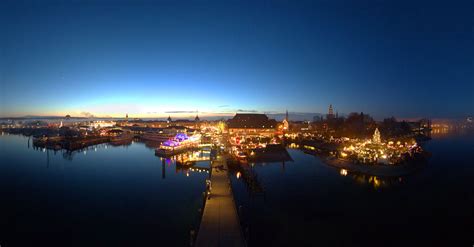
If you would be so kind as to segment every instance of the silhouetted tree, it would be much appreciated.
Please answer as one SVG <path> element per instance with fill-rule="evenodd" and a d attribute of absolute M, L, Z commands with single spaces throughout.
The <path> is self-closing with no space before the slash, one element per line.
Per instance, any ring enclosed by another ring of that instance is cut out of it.
<path fill-rule="evenodd" d="M 345 124 L 345 136 L 351 137 L 352 138 L 356 137 L 357 138 L 366 138 L 371 135 L 371 134 L 374 130 L 376 126 L 375 122 L 371 116 L 362 112 L 360 114 L 354 112 L 349 114 L 349 115 L 345 121 L 344 126 Z"/>

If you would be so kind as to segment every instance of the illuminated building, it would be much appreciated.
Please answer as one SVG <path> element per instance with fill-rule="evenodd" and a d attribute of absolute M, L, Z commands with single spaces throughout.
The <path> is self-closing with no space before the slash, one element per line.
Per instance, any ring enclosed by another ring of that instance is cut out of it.
<path fill-rule="evenodd" d="M 229 134 L 234 135 L 241 135 L 245 136 L 252 135 L 273 136 L 276 130 L 277 124 L 276 120 L 270 119 L 264 114 L 246 114 L 238 113 L 231 119 L 229 119 L 227 123 Z"/>

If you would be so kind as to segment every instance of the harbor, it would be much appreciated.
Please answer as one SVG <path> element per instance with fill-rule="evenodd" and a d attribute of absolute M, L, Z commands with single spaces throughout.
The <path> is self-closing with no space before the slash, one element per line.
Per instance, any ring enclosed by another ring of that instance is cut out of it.
<path fill-rule="evenodd" d="M 62 121 L 45 125 L 16 124 L 1 129 L 7 138 L 26 138 L 29 148 L 46 156 L 46 169 L 55 169 L 59 158 L 72 163 L 82 162 L 98 155 L 104 155 L 121 165 L 124 171 L 133 172 L 137 161 L 146 160 L 146 164 L 138 162 L 138 167 L 142 166 L 169 191 L 160 193 L 170 196 L 176 188 L 192 184 L 193 188 L 179 188 L 192 198 L 180 207 L 181 213 L 173 211 L 177 216 L 184 212 L 188 219 L 185 224 L 172 231 L 162 230 L 163 234 L 170 232 L 187 240 L 185 245 L 200 246 L 245 246 L 290 244 L 313 245 L 313 241 L 323 246 L 333 244 L 336 230 L 331 228 L 324 219 L 335 212 L 352 212 L 352 221 L 357 221 L 359 217 L 365 217 L 353 212 L 351 208 L 327 201 L 326 187 L 334 194 L 343 193 L 347 200 L 337 197 L 348 205 L 352 205 L 350 191 L 362 189 L 368 210 L 370 204 L 378 204 L 376 193 L 404 187 L 406 183 L 431 169 L 430 136 L 430 121 L 422 120 L 411 123 L 412 128 L 405 128 L 401 135 L 390 130 L 407 124 L 403 122 L 390 122 L 391 126 L 375 121 L 367 121 L 364 133 L 338 131 L 330 125 L 337 120 L 349 129 L 352 125 L 349 119 L 337 118 L 329 113 L 327 119 L 306 123 L 290 120 L 287 115 L 282 121 L 276 121 L 263 114 L 250 114 L 238 113 L 230 120 L 202 121 L 196 116 L 195 120 L 132 120 L 73 122 Z M 324 234 L 317 239 L 304 239 L 296 237 L 308 227 L 313 227 Z M 153 197 L 157 207 L 175 207 L 159 197 Z M 356 228 L 361 227 L 353 222 L 349 224 L 337 216 L 332 219 L 340 225 L 347 224 Z M 370 119 L 366 114 L 353 114 L 352 119 Z M 302 217 L 301 211 L 313 213 L 317 219 Z M 173 240 L 162 236 L 169 245 L 174 245 Z M 383 198 L 386 208 L 391 198 Z M 342 228 L 349 235 L 353 234 L 349 228 Z M 184 201 L 184 195 L 172 195 Z M 121 156 L 124 160 L 119 162 L 116 158 Z M 342 237 L 341 244 L 348 240 Z M 365 215 L 371 212 L 362 210 Z"/>
<path fill-rule="evenodd" d="M 360 224 L 360 218 L 367 218 L 383 230 L 380 237 L 387 238 L 386 232 L 401 232 L 386 222 L 401 222 L 426 211 L 426 216 L 437 212 L 429 208 L 433 203 L 448 207 L 447 202 L 436 200 L 432 190 L 442 193 L 447 182 L 461 189 L 460 193 L 442 194 L 453 200 L 467 200 L 460 196 L 466 183 L 456 169 L 438 170 L 448 160 L 453 160 L 453 166 L 463 171 L 470 168 L 462 157 L 433 156 L 427 164 L 420 164 L 416 170 L 402 173 L 403 165 L 359 164 L 354 169 L 338 158 L 326 159 L 326 155 L 290 144 L 286 146 L 268 146 L 268 150 L 278 150 L 278 155 L 263 154 L 268 158 L 273 158 L 287 153 L 292 160 L 261 159 L 260 153 L 253 154 L 259 159 L 238 160 L 228 146 L 223 149 L 216 143 L 224 143 L 225 136 L 220 134 L 214 145 L 203 144 L 202 138 L 197 151 L 188 150 L 179 154 L 165 157 L 157 157 L 154 152 L 160 145 L 152 147 L 139 139 L 127 145 L 113 145 L 109 142 L 70 152 L 49 152 L 43 148 L 36 149 L 31 144 L 33 137 L 5 133 L 0 137 L 6 140 L 2 144 L 4 159 L 21 161 L 7 163 L 5 175 L 11 173 L 14 169 L 35 170 L 39 177 L 35 179 L 49 181 L 57 188 L 64 188 L 71 192 L 70 198 L 78 198 L 92 189 L 99 191 L 106 198 L 94 197 L 93 203 L 85 203 L 77 213 L 89 225 L 96 225 L 101 229 L 108 225 L 106 233 L 121 243 L 149 243 L 188 246 L 192 243 L 198 246 L 227 246 L 230 241 L 237 246 L 274 245 L 296 243 L 302 245 L 329 245 L 333 243 L 345 244 L 353 239 L 335 234 L 337 228 L 330 222 L 335 222 L 345 236 L 354 236 L 354 229 L 368 226 Z M 441 138 L 427 144 L 427 151 L 440 153 L 444 149 L 452 150 L 452 143 L 468 142 L 472 139 Z M 24 218 L 20 220 L 26 225 L 36 221 L 34 217 L 49 218 L 58 214 L 57 208 L 46 206 L 41 214 L 34 210 L 25 210 L 25 215 L 33 221 Z M 423 217 L 423 222 L 415 222 L 412 231 L 439 232 L 441 226 L 427 217 Z M 88 213 L 101 214 L 104 208 L 108 208 L 110 217 L 119 218 L 125 213 L 131 217 L 115 223 L 115 228 Z M 64 234 L 71 238 L 77 237 L 76 232 L 87 236 L 81 225 L 70 225 L 65 221 L 59 226 L 75 230 Z M 300 232 L 310 227 L 321 233 L 317 239 L 298 238 Z M 393 199 L 402 197 L 408 198 L 417 204 L 393 206 Z M 117 237 L 116 233 L 129 227 L 127 222 L 132 222 L 140 233 L 132 231 Z M 445 176 L 446 181 L 431 179 L 431 174 L 450 172 L 457 175 Z M 118 208 L 108 202 L 123 201 L 126 197 L 131 209 Z M 392 213 L 382 218 L 371 215 L 379 207 Z M 59 225 L 48 223 L 43 225 L 46 232 L 57 232 Z M 51 193 L 52 200 L 61 201 L 65 194 L 61 191 Z M 357 240 L 371 245 L 373 237 L 363 234 Z M 154 231 L 150 226 L 162 221 L 167 221 L 167 226 Z M 206 191 L 206 180 L 211 181 L 210 199 L 201 195 Z M 123 133 L 115 131 L 105 138 L 120 140 Z M 136 214 L 138 207 L 149 216 L 145 219 Z M 457 214 L 463 218 L 469 210 L 461 207 Z M 412 235 L 409 240 L 419 243 L 425 240 Z M 70 217 L 69 209 L 65 209 L 60 217 Z M 408 243 L 408 238 L 397 238 L 397 243 Z M 85 237 L 81 243 L 85 245 L 94 239 Z M 23 157 L 15 157 L 19 150 L 28 154 Z M 93 180 L 79 174 L 88 174 L 98 178 Z M 41 166 L 31 166 L 34 162 L 45 161 Z M 380 167 L 384 172 L 373 172 Z M 86 186 L 86 180 L 95 186 Z M 3 181 L 9 181 L 8 177 L 2 176 Z M 48 243 L 45 239 L 32 237 Z M 70 209 L 76 204 L 67 204 Z M 314 217 L 305 217 L 310 212 Z M 45 189 L 36 184 L 40 191 Z M 155 242 L 158 235 L 161 241 Z M 467 151 L 460 148 L 460 153 Z"/>
<path fill-rule="evenodd" d="M 77 138 L 73 138 L 67 139 L 63 137 L 39 137 L 33 139 L 33 146 L 40 148 L 45 148 L 49 149 L 58 150 L 65 149 L 63 150 L 73 151 L 83 149 L 92 146 L 100 144 L 107 143 L 111 142 L 111 138 L 107 137 L 99 137 Z"/>

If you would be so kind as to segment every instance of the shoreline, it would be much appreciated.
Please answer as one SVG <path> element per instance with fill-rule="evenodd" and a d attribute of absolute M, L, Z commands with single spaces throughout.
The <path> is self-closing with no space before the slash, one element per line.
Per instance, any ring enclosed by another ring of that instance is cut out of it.
<path fill-rule="evenodd" d="M 352 163 L 349 161 L 336 158 L 320 157 L 323 162 L 329 166 L 336 168 L 344 169 L 351 173 L 357 173 L 376 176 L 385 177 L 396 177 L 405 176 L 411 174 L 420 169 L 426 164 L 422 161 L 414 161 L 397 165 L 382 165 L 376 164 L 370 165 L 364 164 L 360 165 Z"/>

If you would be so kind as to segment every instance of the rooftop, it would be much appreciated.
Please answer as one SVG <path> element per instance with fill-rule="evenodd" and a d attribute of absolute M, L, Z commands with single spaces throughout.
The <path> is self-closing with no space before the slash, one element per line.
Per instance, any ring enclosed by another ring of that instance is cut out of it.
<path fill-rule="evenodd" d="M 233 118 L 228 120 L 228 127 L 231 128 L 275 128 L 277 123 L 275 119 L 270 119 L 264 114 L 259 114 L 251 113 L 253 114 L 241 113 L 237 113 Z"/>

